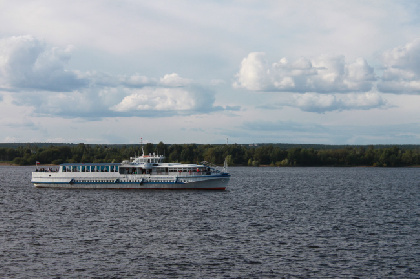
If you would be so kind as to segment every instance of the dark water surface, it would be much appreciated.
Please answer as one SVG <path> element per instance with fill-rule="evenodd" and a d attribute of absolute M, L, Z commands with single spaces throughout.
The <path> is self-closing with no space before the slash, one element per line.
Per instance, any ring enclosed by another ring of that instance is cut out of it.
<path fill-rule="evenodd" d="M 36 189 L 30 184 L 31 167 L 0 167 L 0 278 L 283 278 L 420 278 L 420 168 L 229 168 L 233 176 L 227 192 L 195 191 L 77 190 Z"/>

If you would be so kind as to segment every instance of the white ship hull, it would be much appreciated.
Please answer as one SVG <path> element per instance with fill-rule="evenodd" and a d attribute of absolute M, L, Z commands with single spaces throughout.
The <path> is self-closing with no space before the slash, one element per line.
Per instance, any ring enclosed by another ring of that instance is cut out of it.
<path fill-rule="evenodd" d="M 45 172 L 33 172 L 32 182 L 36 188 L 52 188 L 75 189 L 176 189 L 180 190 L 187 189 L 216 190 L 225 190 L 231 176 L 226 174 L 203 176 L 159 176 L 150 175 L 146 176 L 142 175 L 124 175 L 105 173 L 95 173 L 94 177 L 91 173 L 84 173 L 77 176 L 69 176 L 65 173 Z"/>

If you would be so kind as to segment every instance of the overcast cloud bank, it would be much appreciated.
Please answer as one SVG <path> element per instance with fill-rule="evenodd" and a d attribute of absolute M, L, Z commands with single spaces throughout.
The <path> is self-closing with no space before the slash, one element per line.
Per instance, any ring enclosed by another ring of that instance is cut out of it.
<path fill-rule="evenodd" d="M 29 1 L 0 1 L 0 141 L 54 141 L 58 139 L 73 142 L 135 142 L 141 137 L 146 141 L 221 143 L 229 136 L 229 142 L 259 142 L 368 143 L 420 143 L 420 109 L 420 3 L 414 0 L 352 1 L 305 0 L 299 1 L 219 1 L 201 2 L 186 0 L 174 2 L 162 1 L 86 1 L 60 2 L 49 0 Z M 253 132 L 245 123 L 255 123 Z M 383 127 L 375 136 L 375 127 Z M 325 129 L 325 127 L 342 127 L 342 129 Z M 301 127 L 301 131 L 294 130 L 292 126 Z"/>

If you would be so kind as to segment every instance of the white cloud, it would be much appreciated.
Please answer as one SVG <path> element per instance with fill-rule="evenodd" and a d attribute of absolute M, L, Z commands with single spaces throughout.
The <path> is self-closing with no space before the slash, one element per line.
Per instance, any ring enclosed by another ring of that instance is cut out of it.
<path fill-rule="evenodd" d="M 294 95 L 292 102 L 288 105 L 297 107 L 304 111 L 322 113 L 330 111 L 357 110 L 366 110 L 376 108 L 383 108 L 387 106 L 387 101 L 381 97 L 377 92 L 368 92 L 366 93 L 362 93 L 354 94 L 356 93 L 342 94 L 328 95 L 313 93 L 307 93 L 300 95 Z"/>
<path fill-rule="evenodd" d="M 181 113 L 184 112 L 204 112 L 213 111 L 214 95 L 204 90 L 198 90 L 190 87 L 188 88 L 149 88 L 139 89 L 127 96 L 119 103 L 110 109 L 117 112 L 128 112 L 151 111 L 177 111 Z M 159 112 L 155 114 L 158 116 Z"/>
<path fill-rule="evenodd" d="M 241 65 L 234 87 L 258 91 L 298 92 L 303 93 L 307 92 L 330 93 L 365 92 L 371 90 L 375 78 L 373 69 L 364 59 L 360 58 L 352 62 L 346 62 L 344 56 L 322 56 L 312 59 L 302 57 L 291 63 L 284 57 L 279 62 L 269 65 L 265 58 L 265 53 L 250 53 L 247 57 L 243 59 Z"/>
<path fill-rule="evenodd" d="M 32 107 L 34 115 L 43 116 L 59 116 L 67 118 L 83 118 L 95 120 L 105 117 L 115 117 L 119 116 L 126 117 L 136 116 L 155 117 L 163 117 L 171 115 L 202 114 L 209 113 L 218 110 L 233 110 L 228 107 L 224 108 L 214 105 L 215 100 L 214 93 L 208 90 L 196 87 L 172 88 L 151 87 L 137 88 L 103 87 L 92 88 L 79 91 L 54 93 L 50 92 L 38 92 L 35 94 L 27 94 L 21 93 L 21 98 L 15 99 L 14 104 Z"/>
<path fill-rule="evenodd" d="M 65 67 L 70 57 L 71 48 L 62 49 L 58 48 L 49 48 L 45 45 L 33 37 L 29 36 L 16 36 L 0 40 L 0 86 L 14 90 L 26 89 L 33 90 L 62 91 L 71 91 L 86 85 L 86 80 L 81 79 L 75 72 L 66 70 Z"/>
<path fill-rule="evenodd" d="M 99 97 L 95 91 L 75 91 L 73 92 L 36 92 L 36 94 L 25 93 L 27 94 L 20 93 L 20 98 L 15 99 L 14 104 L 22 106 L 33 107 L 34 115 L 41 116 L 58 116 L 68 118 L 94 118 L 106 116 L 106 107 L 103 99 Z"/>
<path fill-rule="evenodd" d="M 323 112 L 332 110 L 336 110 L 339 104 L 336 95 L 322 95 L 314 93 L 304 93 L 306 94 L 294 96 L 294 101 L 293 99 L 292 105 L 296 106 L 305 111 L 319 112 Z"/>
<path fill-rule="evenodd" d="M 252 52 L 247 57 L 242 60 L 241 65 L 239 72 L 236 76 L 238 80 L 234 83 L 234 87 L 239 88 L 245 88 L 249 90 L 257 90 L 255 91 L 263 90 L 267 88 L 271 85 L 269 67 L 267 62 L 265 58 L 265 53 L 259 52 Z"/>
<path fill-rule="evenodd" d="M 179 74 L 173 73 L 171 74 L 167 74 L 163 76 L 165 77 L 160 78 L 160 84 L 164 86 L 173 87 L 182 87 L 192 83 L 190 82 L 193 82 L 189 79 L 183 78 L 178 75 Z"/>
<path fill-rule="evenodd" d="M 165 87 L 161 87 L 161 83 L 153 84 L 154 79 L 138 75 L 114 78 L 110 77 L 107 85 L 102 78 L 108 75 L 103 76 L 96 73 L 89 76 L 92 78 L 90 87 L 75 91 L 69 92 L 51 92 L 45 91 L 26 93 L 23 92 L 19 93 L 20 97 L 14 100 L 14 104 L 22 106 L 28 106 L 33 108 L 33 114 L 40 116 L 59 116 L 67 118 L 84 118 L 93 120 L 105 117 L 115 117 L 119 116 L 126 117 L 136 116 L 155 117 L 162 117 L 180 114 L 180 115 L 203 114 L 212 112 L 218 110 L 236 110 L 237 108 L 215 106 L 215 94 L 211 90 L 198 86 L 191 85 L 187 86 L 167 87 L 175 83 L 167 83 Z M 180 81 L 186 80 L 176 74 L 172 74 Z M 99 75 L 99 82 L 94 81 Z M 129 87 L 127 82 L 131 82 Z M 152 84 L 148 86 L 145 84 Z"/>
<path fill-rule="evenodd" d="M 137 74 L 133 74 L 135 75 L 127 76 L 121 76 L 120 78 L 120 82 L 123 86 L 135 88 L 140 88 L 154 84 L 156 84 L 156 82 L 154 79 L 147 77 L 143 75 Z"/>
<path fill-rule="evenodd" d="M 401 47 L 398 47 L 384 53 L 383 55 L 384 71 L 381 80 L 378 85 L 378 89 L 383 92 L 401 94 L 420 94 L 420 39 L 417 39 Z"/>

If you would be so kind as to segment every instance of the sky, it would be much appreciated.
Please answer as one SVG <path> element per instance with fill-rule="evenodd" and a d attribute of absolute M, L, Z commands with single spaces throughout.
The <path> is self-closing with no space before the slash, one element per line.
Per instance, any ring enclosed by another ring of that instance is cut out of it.
<path fill-rule="evenodd" d="M 420 144 L 420 1 L 399 0 L 299 1 L 276 0 L 208 1 L 78 0 L 70 1 L 48 0 L 0 0 L 0 142 L 47 142 L 120 144 L 145 143 L 237 143 L 358 144 Z"/>

